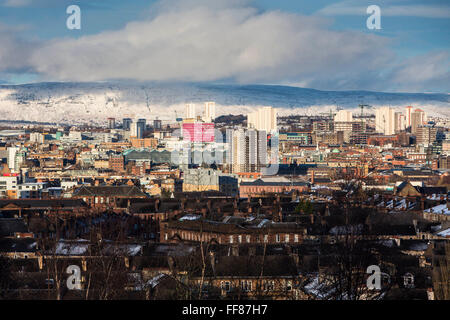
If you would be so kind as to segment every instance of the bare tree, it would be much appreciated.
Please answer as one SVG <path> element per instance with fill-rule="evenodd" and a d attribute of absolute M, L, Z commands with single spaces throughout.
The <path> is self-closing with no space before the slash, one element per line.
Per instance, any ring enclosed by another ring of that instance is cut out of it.
<path fill-rule="evenodd" d="M 433 263 L 433 285 L 435 293 L 436 299 L 441 300 L 450 300 L 450 243 L 445 243 L 443 247 L 443 255 L 438 256 Z"/>

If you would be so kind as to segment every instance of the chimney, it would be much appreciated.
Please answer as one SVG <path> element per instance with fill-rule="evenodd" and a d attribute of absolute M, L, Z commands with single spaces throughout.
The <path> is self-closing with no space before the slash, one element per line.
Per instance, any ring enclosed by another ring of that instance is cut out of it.
<path fill-rule="evenodd" d="M 428 288 L 427 290 L 427 294 L 428 300 L 435 300 L 434 293 L 433 289 L 432 288 Z"/>
<path fill-rule="evenodd" d="M 314 184 L 314 170 L 311 170 L 311 184 Z"/>
<path fill-rule="evenodd" d="M 297 270 L 299 270 L 299 263 L 300 265 L 299 259 L 299 255 L 297 253 L 293 253 L 289 255 L 292 257 L 292 258 L 295 264 Z"/>
<path fill-rule="evenodd" d="M 212 203 L 210 198 L 207 202 L 207 208 L 210 213 L 212 212 Z"/>
<path fill-rule="evenodd" d="M 214 276 L 216 273 L 216 253 L 214 251 L 210 251 L 212 252 L 209 252 L 210 257 L 210 261 L 213 273 Z"/>
<path fill-rule="evenodd" d="M 175 266 L 175 262 L 173 257 L 171 256 L 166 257 L 168 258 L 168 262 L 169 270 L 173 271 Z"/>
<path fill-rule="evenodd" d="M 233 244 L 235 245 L 232 245 L 231 249 L 232 253 L 232 256 L 239 256 L 239 246 L 237 244 Z"/>

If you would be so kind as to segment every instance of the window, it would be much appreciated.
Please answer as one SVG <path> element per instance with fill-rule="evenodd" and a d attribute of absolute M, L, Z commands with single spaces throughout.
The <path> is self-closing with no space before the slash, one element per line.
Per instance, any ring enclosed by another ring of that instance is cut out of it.
<path fill-rule="evenodd" d="M 248 280 L 243 280 L 245 281 L 241 281 L 241 287 L 242 291 L 247 292 L 251 291 L 252 289 L 252 282 Z"/>
<path fill-rule="evenodd" d="M 227 291 L 225 292 L 230 292 L 231 290 L 231 285 L 229 281 L 223 281 L 222 280 L 221 285 L 222 290 Z"/>
<path fill-rule="evenodd" d="M 251 237 L 252 236 L 248 235 L 246 237 L 246 242 L 249 243 L 251 242 Z"/>
<path fill-rule="evenodd" d="M 202 288 L 202 292 L 203 294 L 207 294 L 209 291 L 209 284 L 203 284 Z"/>
<path fill-rule="evenodd" d="M 292 289 L 292 281 L 290 280 L 289 279 L 286 283 L 286 289 L 287 291 L 291 291 Z"/>
<path fill-rule="evenodd" d="M 288 243 L 289 241 L 289 234 L 286 234 L 285 237 L 285 242 Z"/>
<path fill-rule="evenodd" d="M 264 286 L 264 291 L 273 291 L 274 289 L 274 281 L 272 280 L 268 281 L 265 281 Z"/>
<path fill-rule="evenodd" d="M 264 243 L 267 243 L 268 241 L 268 235 L 264 235 Z"/>
<path fill-rule="evenodd" d="M 280 235 L 278 234 L 276 234 L 276 242 L 280 242 Z"/>
<path fill-rule="evenodd" d="M 233 235 L 230 235 L 229 238 L 229 243 L 233 243 Z"/>
<path fill-rule="evenodd" d="M 166 242 L 168 239 L 168 235 L 169 234 L 165 233 L 165 238 Z"/>
<path fill-rule="evenodd" d="M 242 241 L 242 236 L 240 235 L 238 235 L 238 242 L 241 243 Z"/>
<path fill-rule="evenodd" d="M 296 234 L 295 233 L 294 240 L 296 243 L 299 242 L 299 236 L 300 235 Z"/>

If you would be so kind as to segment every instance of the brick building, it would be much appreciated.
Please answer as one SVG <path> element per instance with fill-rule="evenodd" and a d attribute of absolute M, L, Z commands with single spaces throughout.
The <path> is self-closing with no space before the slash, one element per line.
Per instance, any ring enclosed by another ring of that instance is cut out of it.
<path fill-rule="evenodd" d="M 160 242 L 176 242 L 180 241 L 197 242 L 214 242 L 220 244 L 249 244 L 253 243 L 282 244 L 280 243 L 290 244 L 301 243 L 303 239 L 307 234 L 307 229 L 302 225 L 296 223 L 284 222 L 275 223 L 265 219 L 254 219 L 250 220 L 243 218 L 228 216 L 220 222 L 201 219 L 193 220 L 174 220 L 161 222 Z"/>
<path fill-rule="evenodd" d="M 111 170 L 120 172 L 124 170 L 124 157 L 121 155 L 111 155 L 109 159 L 109 167 Z"/>

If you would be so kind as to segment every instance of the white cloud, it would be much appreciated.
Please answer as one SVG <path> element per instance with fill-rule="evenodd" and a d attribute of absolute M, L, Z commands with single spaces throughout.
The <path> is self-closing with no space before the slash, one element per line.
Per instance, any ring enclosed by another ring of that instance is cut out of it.
<path fill-rule="evenodd" d="M 6 7 L 23 7 L 28 5 L 31 4 L 31 0 L 5 0 L 2 5 Z"/>
<path fill-rule="evenodd" d="M 363 16 L 367 15 L 366 10 L 368 5 L 375 4 L 380 6 L 382 16 L 402 16 L 413 17 L 436 18 L 450 18 L 450 6 L 448 5 L 427 4 L 425 5 L 413 3 L 409 4 L 400 4 L 406 1 L 385 1 L 379 1 L 376 3 L 371 3 L 374 1 L 369 1 L 366 3 L 362 4 L 360 0 L 348 0 L 329 5 L 316 12 L 321 15 L 333 16 L 342 15 L 358 15 Z"/>
<path fill-rule="evenodd" d="M 258 82 L 303 81 L 310 78 L 327 79 L 375 70 L 381 67 L 393 57 L 387 46 L 388 41 L 382 37 L 352 31 L 338 32 L 329 30 L 327 18 L 302 16 L 278 11 L 261 12 L 236 0 L 233 6 L 216 3 L 213 8 L 205 5 L 185 6 L 175 10 L 166 5 L 149 20 L 129 23 L 123 30 L 105 32 L 95 35 L 82 37 L 76 40 L 70 39 L 52 41 L 34 53 L 31 60 L 37 71 L 50 77 L 62 80 L 82 80 L 89 81 L 119 78 L 129 78 L 141 80 L 180 81 L 205 81 L 229 79 L 247 83 Z"/>
<path fill-rule="evenodd" d="M 448 91 L 449 56 L 437 53 L 398 63 L 398 58 L 389 47 L 390 39 L 376 35 L 355 31 L 332 31 L 329 27 L 330 19 L 322 16 L 306 16 L 278 11 L 263 12 L 251 6 L 247 0 L 214 1 L 212 6 L 205 0 L 164 0 L 151 8 L 151 17 L 147 20 L 132 22 L 120 30 L 104 32 L 75 39 L 66 38 L 37 43 L 27 42 L 16 36 L 17 31 L 8 30 L 0 25 L 0 72 L 11 72 L 23 70 L 40 74 L 42 80 L 77 81 L 91 81 L 117 79 L 125 79 L 159 81 L 235 81 L 239 83 L 294 84 L 320 89 L 342 90 L 359 89 L 393 91 L 399 89 L 408 91 L 437 90 Z"/>
<path fill-rule="evenodd" d="M 22 71 L 26 70 L 30 68 L 29 60 L 29 56 L 32 50 L 36 49 L 36 43 L 21 39 L 15 35 L 17 32 L 23 29 L 23 26 L 11 27 L 1 24 L 0 25 L 0 72 L 9 71 Z"/>
<path fill-rule="evenodd" d="M 397 84 L 398 89 L 401 90 L 418 91 L 425 87 L 437 87 L 441 86 L 443 88 L 447 87 L 450 82 L 450 57 L 448 52 L 434 52 L 411 58 L 396 66 L 389 75 L 390 82 Z"/>

